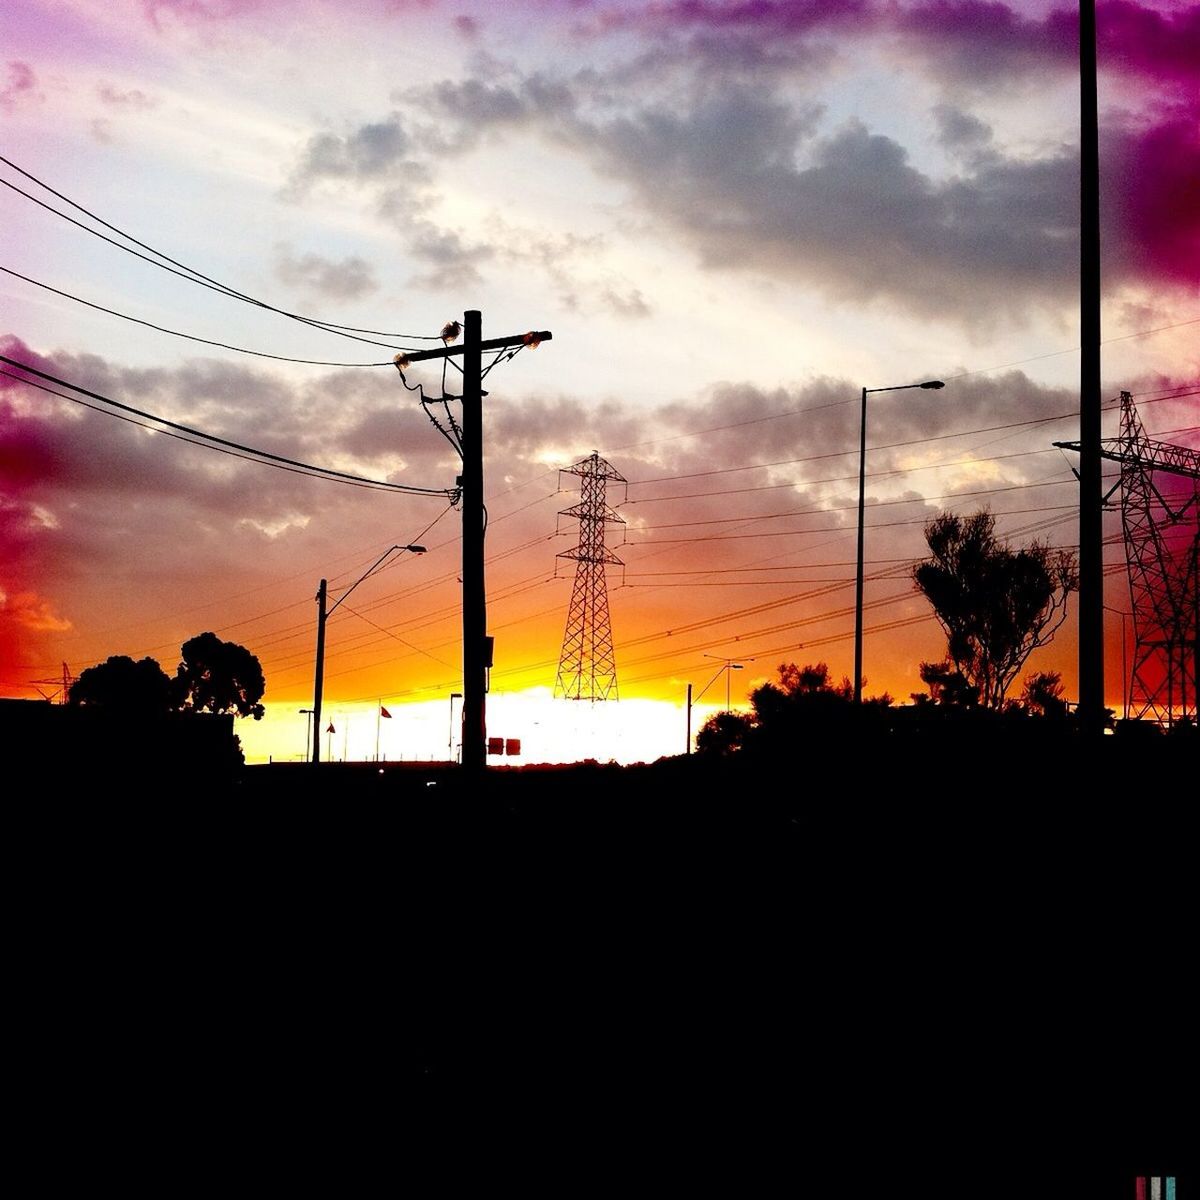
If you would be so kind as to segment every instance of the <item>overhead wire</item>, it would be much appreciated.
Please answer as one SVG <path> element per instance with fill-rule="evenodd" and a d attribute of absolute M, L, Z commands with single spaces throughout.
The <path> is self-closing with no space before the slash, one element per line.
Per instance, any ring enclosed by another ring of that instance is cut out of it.
<path fill-rule="evenodd" d="M 0 355 L 0 361 L 117 410 L 139 417 L 200 440 L 194 443 L 208 449 L 225 448 L 250 456 L 261 465 L 301 472 L 331 481 L 407 494 L 457 496 L 458 489 L 434 489 L 371 479 L 306 463 L 284 456 L 264 451 L 196 429 L 120 402 L 60 378 L 5 355 Z M 24 383 L 32 382 L 17 376 Z M 63 396 L 70 401 L 74 397 Z"/>
<path fill-rule="evenodd" d="M 105 220 L 0 154 L 0 161 L 49 193 L 120 237 L 155 256 L 150 258 L 114 240 L 71 217 L 6 180 L 0 179 L 0 183 L 49 211 L 121 250 L 180 277 L 230 297 L 313 327 L 358 341 L 369 341 L 357 334 L 371 334 L 378 337 L 416 341 L 439 341 L 438 335 L 421 335 L 362 329 L 306 316 L 275 306 L 229 286 L 169 256 Z"/>
<path fill-rule="evenodd" d="M 391 359 L 380 362 L 351 362 L 324 360 L 312 360 L 254 350 L 172 329 L 93 302 L 35 279 L 4 266 L 0 265 L 0 271 L 52 293 L 98 311 L 150 329 L 193 342 L 270 360 L 317 366 L 352 368 L 392 366 Z"/>

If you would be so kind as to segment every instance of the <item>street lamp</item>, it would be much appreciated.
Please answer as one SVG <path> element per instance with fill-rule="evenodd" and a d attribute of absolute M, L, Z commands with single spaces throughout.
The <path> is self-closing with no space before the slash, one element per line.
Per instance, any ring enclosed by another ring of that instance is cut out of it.
<path fill-rule="evenodd" d="M 734 669 L 743 669 L 743 663 L 727 658 L 722 659 L 721 656 L 704 653 L 704 657 L 719 659 L 725 664 L 709 682 L 696 699 L 698 701 L 723 671 L 726 676 L 727 690 L 726 711 L 730 711 L 730 671 Z M 745 661 L 754 662 L 755 658 L 750 658 Z"/>
<path fill-rule="evenodd" d="M 943 381 L 933 380 L 915 384 L 878 388 L 862 388 L 861 401 L 860 458 L 858 511 L 854 663 L 854 702 L 857 707 L 862 703 L 862 645 L 863 623 L 864 545 L 865 477 L 866 447 L 866 398 L 869 393 L 897 391 L 917 388 L 927 390 L 941 390 L 945 385 Z"/>
<path fill-rule="evenodd" d="M 310 738 L 310 727 L 311 719 L 314 714 L 314 709 L 301 709 L 297 711 L 301 714 L 306 714 L 306 744 L 304 757 L 306 760 L 309 756 Z"/>
<path fill-rule="evenodd" d="M 313 714 L 314 734 L 311 760 L 313 764 L 319 763 L 319 736 L 323 694 L 325 631 L 328 618 L 359 584 L 382 567 L 385 561 L 395 552 L 426 553 L 426 547 L 419 545 L 393 545 L 346 590 L 331 607 L 327 608 L 327 581 L 321 578 L 316 599 L 318 606 L 318 623 Z"/>
<path fill-rule="evenodd" d="M 453 716 L 454 700 L 463 698 L 461 693 L 451 693 L 449 699 L 450 703 L 449 720 L 448 761 L 454 762 L 453 743 Z"/>

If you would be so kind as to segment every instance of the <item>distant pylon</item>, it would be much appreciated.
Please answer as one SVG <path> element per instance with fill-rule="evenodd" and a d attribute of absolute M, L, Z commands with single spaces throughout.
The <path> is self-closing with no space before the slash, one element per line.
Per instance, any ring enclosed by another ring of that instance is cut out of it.
<path fill-rule="evenodd" d="M 69 692 L 74 680 L 67 663 L 63 661 L 61 678 L 43 679 L 30 682 L 45 700 L 65 706 L 69 701 Z M 42 685 L 57 688 L 52 694 L 45 691 Z"/>
<path fill-rule="evenodd" d="M 625 522 L 606 502 L 607 481 L 626 483 L 626 479 L 596 452 L 563 472 L 581 477 L 581 501 L 559 515 L 577 518 L 579 525 L 579 546 L 556 557 L 575 560 L 577 564 L 554 695 L 572 699 L 605 700 L 618 698 L 617 677 L 605 576 L 605 564 L 624 565 L 605 545 L 605 524 Z"/>

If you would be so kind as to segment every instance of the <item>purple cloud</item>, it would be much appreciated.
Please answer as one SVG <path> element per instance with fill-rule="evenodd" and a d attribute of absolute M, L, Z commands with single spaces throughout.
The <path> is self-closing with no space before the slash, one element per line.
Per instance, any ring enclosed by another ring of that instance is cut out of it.
<path fill-rule="evenodd" d="M 41 95 L 37 90 L 37 82 L 35 74 L 29 64 L 22 61 L 13 60 L 7 63 L 5 71 L 6 82 L 0 89 L 0 111 L 8 113 L 13 112 L 20 105 L 41 99 Z"/>

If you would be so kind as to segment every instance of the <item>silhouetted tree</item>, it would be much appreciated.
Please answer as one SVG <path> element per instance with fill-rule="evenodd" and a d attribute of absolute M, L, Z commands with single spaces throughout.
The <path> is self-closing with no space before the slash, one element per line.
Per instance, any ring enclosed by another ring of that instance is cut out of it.
<path fill-rule="evenodd" d="M 754 720 L 751 715 L 732 711 L 723 711 L 710 715 L 696 735 L 696 749 L 698 753 L 726 756 L 743 750 L 754 728 Z"/>
<path fill-rule="evenodd" d="M 1067 703 L 1063 696 L 1063 688 L 1060 672 L 1040 672 L 1026 678 L 1021 699 L 1021 704 L 1027 712 L 1050 718 L 1060 718 L 1066 716 L 1068 709 Z"/>
<path fill-rule="evenodd" d="M 826 664 L 822 662 L 799 667 L 793 663 L 781 663 L 777 671 L 777 681 L 763 684 L 750 693 L 751 714 L 721 712 L 710 718 L 697 736 L 697 751 L 727 755 L 741 751 L 765 755 L 792 754 L 802 740 L 842 730 L 853 721 L 860 729 L 863 718 L 873 721 L 893 702 L 887 694 L 864 701 L 863 713 L 855 714 L 853 699 L 854 687 L 847 678 L 834 685 Z"/>
<path fill-rule="evenodd" d="M 939 663 L 922 662 L 919 669 L 920 677 L 929 689 L 929 697 L 914 693 L 913 698 L 919 702 L 931 700 L 935 703 L 949 707 L 973 708 L 979 703 L 979 692 L 947 658 Z"/>
<path fill-rule="evenodd" d="M 1073 553 L 1054 549 L 1036 541 L 1016 551 L 995 537 L 993 514 L 983 510 L 967 518 L 944 512 L 924 527 L 931 557 L 913 568 L 914 582 L 930 602 L 947 636 L 949 657 L 968 684 L 978 690 L 979 703 L 990 710 L 1002 707 L 1006 692 L 1033 650 L 1050 642 L 1066 616 L 1068 595 L 1079 586 Z"/>
<path fill-rule="evenodd" d="M 136 661 L 127 656 L 111 656 L 104 662 L 83 670 L 71 686 L 68 695 L 70 705 L 92 706 L 110 711 L 142 716 L 170 711 L 173 707 L 172 681 L 156 661 L 148 657 Z"/>
<path fill-rule="evenodd" d="M 265 681 L 261 665 L 257 657 L 240 644 L 223 641 L 211 632 L 205 632 L 185 642 L 181 648 L 182 657 L 173 684 L 178 707 L 184 710 L 207 711 L 215 713 L 231 713 L 260 720 L 266 711 L 260 702 L 265 689 Z"/>

